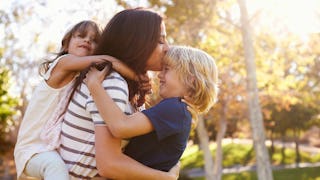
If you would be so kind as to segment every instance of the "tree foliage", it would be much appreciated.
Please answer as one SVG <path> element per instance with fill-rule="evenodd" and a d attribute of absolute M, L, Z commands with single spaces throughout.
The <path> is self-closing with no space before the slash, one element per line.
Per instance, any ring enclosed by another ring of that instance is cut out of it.
<path fill-rule="evenodd" d="M 16 109 L 15 109 L 18 104 L 18 99 L 9 94 L 8 90 L 9 90 L 10 86 L 9 82 L 10 78 L 10 71 L 3 66 L 0 69 L 0 145 L 1 143 L 0 150 L 0 154 L 2 154 L 6 152 L 11 146 L 9 145 L 12 145 L 9 139 L 8 134 L 15 123 L 13 117 L 16 113 Z"/>

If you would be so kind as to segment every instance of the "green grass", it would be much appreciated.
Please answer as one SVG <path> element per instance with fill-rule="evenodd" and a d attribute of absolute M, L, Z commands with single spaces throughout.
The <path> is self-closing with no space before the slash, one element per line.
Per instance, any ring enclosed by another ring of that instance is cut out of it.
<path fill-rule="evenodd" d="M 277 170 L 273 171 L 274 180 L 320 180 L 320 167 L 310 167 L 306 168 L 297 168 L 289 169 Z M 244 173 L 239 173 L 227 174 L 223 175 L 222 179 L 225 180 L 258 180 L 257 177 L 256 172 L 242 172 Z M 198 178 L 199 180 L 205 178 Z"/>
<path fill-rule="evenodd" d="M 248 145 L 231 143 L 223 146 L 223 167 L 226 168 L 231 167 L 235 165 L 240 165 L 244 166 L 249 165 L 253 165 L 255 162 L 255 153 L 252 145 Z M 187 148 L 182 156 L 181 161 L 181 165 L 182 169 L 187 169 L 192 168 L 203 167 L 204 165 L 203 156 L 202 152 L 197 148 L 199 147 L 195 145 Z M 275 148 L 275 151 L 272 157 L 271 157 L 273 165 L 286 164 L 291 164 L 295 163 L 296 155 L 294 149 L 285 149 L 285 158 L 282 157 L 280 148 Z M 310 162 L 308 163 L 320 162 L 320 154 L 314 155 L 304 152 L 300 152 L 301 162 Z M 215 152 L 215 147 L 211 145 L 210 149 L 212 154 L 214 158 Z"/>
<path fill-rule="evenodd" d="M 307 168 L 297 168 L 289 169 L 277 170 L 273 171 L 273 174 L 274 180 L 320 180 L 320 167 L 309 167 Z M 222 180 L 258 180 L 257 175 L 255 171 L 248 171 L 248 172 L 225 174 L 222 176 Z M 205 178 L 203 177 L 199 177 L 195 178 L 191 178 L 191 180 L 205 180 Z"/>
<path fill-rule="evenodd" d="M 242 165 L 240 166 L 253 165 L 255 162 L 255 154 L 252 145 L 235 144 L 231 143 L 223 146 L 223 167 L 226 168 L 231 167 L 235 165 Z M 300 168 L 277 170 L 273 171 L 274 179 L 277 180 L 306 180 L 313 179 L 320 180 L 320 167 L 312 167 L 308 168 Z M 199 168 L 204 166 L 203 156 L 201 151 L 199 151 L 198 146 L 189 146 L 186 150 L 181 159 L 181 165 L 182 169 Z M 275 148 L 275 152 L 271 158 L 272 160 L 272 164 L 275 165 L 286 164 L 294 164 L 296 156 L 294 149 L 285 149 L 285 158 L 282 157 L 280 148 Z M 238 173 L 230 174 L 224 174 L 222 178 L 224 180 L 257 180 L 257 176 L 255 171 L 249 171 L 247 172 Z M 301 158 L 301 162 L 310 162 L 308 163 L 320 162 L 320 154 L 314 155 L 304 152 L 300 152 Z M 210 149 L 214 158 L 215 152 L 215 147 L 211 145 Z M 204 180 L 203 176 L 198 178 L 194 178 L 193 180 Z"/>

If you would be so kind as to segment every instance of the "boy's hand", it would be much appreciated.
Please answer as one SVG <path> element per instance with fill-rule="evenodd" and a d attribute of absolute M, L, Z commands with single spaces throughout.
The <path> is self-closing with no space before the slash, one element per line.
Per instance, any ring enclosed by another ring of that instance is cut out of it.
<path fill-rule="evenodd" d="M 85 84 L 88 86 L 89 90 L 93 90 L 95 86 L 101 84 L 101 83 L 105 78 L 105 77 L 109 72 L 111 68 L 111 66 L 106 66 L 100 71 L 94 67 L 91 67 L 86 75 L 86 78 L 84 80 Z"/>
<path fill-rule="evenodd" d="M 109 69 L 111 69 L 112 65 L 112 63 L 108 61 L 103 61 L 105 62 L 98 63 L 94 63 L 93 66 L 100 71 L 102 71 L 106 66 L 110 66 Z"/>

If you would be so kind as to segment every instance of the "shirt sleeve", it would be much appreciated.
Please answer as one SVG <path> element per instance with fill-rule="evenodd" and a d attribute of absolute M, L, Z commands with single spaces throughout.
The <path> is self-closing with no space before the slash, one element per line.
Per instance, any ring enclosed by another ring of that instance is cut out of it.
<path fill-rule="evenodd" d="M 124 113 L 127 109 L 127 105 L 129 104 L 128 99 L 128 87 L 126 82 L 118 73 L 112 72 L 102 83 L 105 90 L 113 100 L 119 107 Z M 87 98 L 87 103 L 86 107 L 87 109 L 90 113 L 92 118 L 95 125 L 99 125 L 106 126 L 106 124 L 102 117 L 100 115 L 91 95 Z M 108 108 L 107 104 L 104 108 Z"/>
<path fill-rule="evenodd" d="M 164 99 L 158 104 L 146 110 L 142 111 L 142 113 L 146 115 L 149 119 L 153 125 L 159 140 L 161 140 L 171 135 L 173 135 L 182 131 L 183 129 L 183 122 L 186 118 L 187 114 L 186 110 L 186 106 L 185 104 L 181 102 L 179 98 L 172 98 L 168 99 Z"/>

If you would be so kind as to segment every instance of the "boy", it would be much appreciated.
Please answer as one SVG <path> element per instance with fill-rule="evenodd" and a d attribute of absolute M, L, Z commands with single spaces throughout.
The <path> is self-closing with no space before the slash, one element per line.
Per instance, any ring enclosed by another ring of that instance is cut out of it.
<path fill-rule="evenodd" d="M 155 169 L 165 171 L 169 171 L 179 160 L 186 146 L 192 123 L 192 119 L 197 119 L 197 114 L 204 113 L 208 111 L 216 101 L 218 88 L 217 85 L 218 78 L 217 69 L 214 59 L 202 50 L 183 46 L 171 46 L 164 58 L 162 70 L 158 76 L 160 80 L 160 89 L 159 94 L 164 100 L 149 109 L 129 115 L 125 115 L 117 106 L 103 88 L 100 82 L 104 79 L 104 75 L 108 72 L 106 69 L 100 72 L 93 68 L 89 72 L 85 81 L 92 95 L 100 114 L 110 130 L 115 137 L 124 139 L 131 138 L 129 143 L 125 148 L 124 153 L 143 164 Z M 187 96 L 188 105 L 183 101 L 180 100 Z M 104 124 L 104 122 L 95 122 L 95 124 Z"/>

